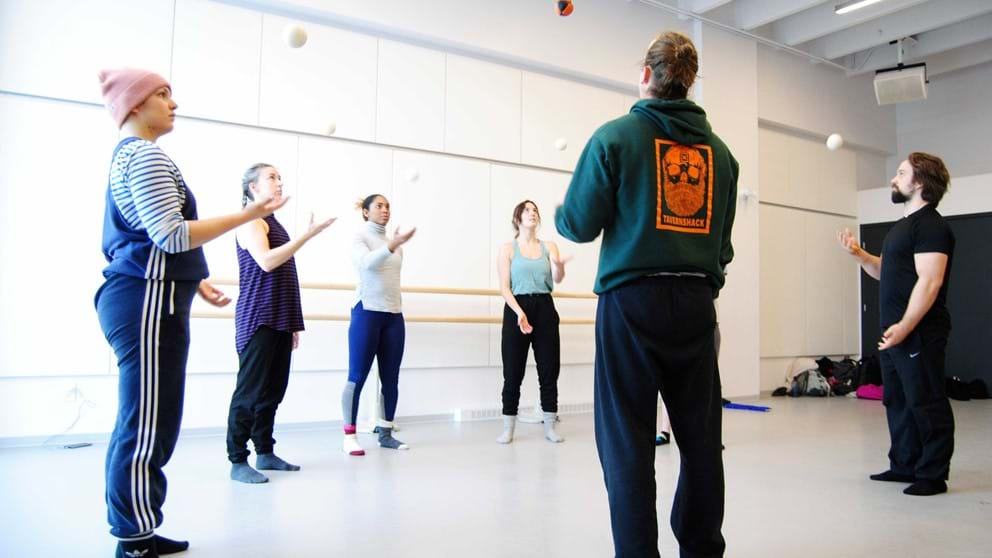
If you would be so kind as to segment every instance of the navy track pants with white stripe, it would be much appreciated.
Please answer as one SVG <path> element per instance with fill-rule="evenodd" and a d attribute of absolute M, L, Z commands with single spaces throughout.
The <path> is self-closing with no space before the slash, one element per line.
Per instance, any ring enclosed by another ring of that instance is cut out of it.
<path fill-rule="evenodd" d="M 189 340 L 189 315 L 199 281 L 162 281 L 112 274 L 96 294 L 96 306 L 101 327 L 118 360 L 119 374 L 119 397 L 116 423 L 109 443 L 106 462 L 106 496 L 111 534 L 125 540 L 150 537 L 162 520 L 161 508 L 166 494 L 166 479 L 162 470 L 172 455 L 180 428 Z"/>

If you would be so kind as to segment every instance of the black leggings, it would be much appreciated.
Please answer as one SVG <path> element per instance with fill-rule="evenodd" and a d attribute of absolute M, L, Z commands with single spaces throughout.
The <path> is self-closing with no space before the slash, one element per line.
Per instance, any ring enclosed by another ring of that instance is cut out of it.
<path fill-rule="evenodd" d="M 557 382 L 560 370 L 560 350 L 559 317 L 550 294 L 536 294 L 532 295 L 516 295 L 516 299 L 534 330 L 527 336 L 521 332 L 517 322 L 517 314 L 508 306 L 504 306 L 501 349 L 502 353 L 504 384 L 502 393 L 503 415 L 517 416 L 520 396 L 520 387 L 524 378 L 529 347 L 533 344 L 540 388 L 541 406 L 544 412 L 558 413 L 558 395 Z"/>

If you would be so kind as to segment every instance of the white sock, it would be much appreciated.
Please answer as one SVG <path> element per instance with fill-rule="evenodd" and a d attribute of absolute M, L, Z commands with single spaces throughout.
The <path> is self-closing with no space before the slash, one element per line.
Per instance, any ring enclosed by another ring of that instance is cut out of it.
<path fill-rule="evenodd" d="M 555 430 L 555 425 L 557 418 L 556 413 L 545 412 L 543 415 L 544 420 L 543 421 L 545 438 L 549 441 L 555 443 L 559 443 L 564 441 L 564 438 L 559 435 Z"/>
<path fill-rule="evenodd" d="M 356 434 L 346 434 L 343 438 L 343 449 L 344 453 L 354 456 L 361 456 L 365 455 L 365 450 L 359 445 Z"/>
<path fill-rule="evenodd" d="M 503 431 L 496 441 L 501 444 L 508 444 L 512 442 L 514 434 L 516 421 L 516 416 L 503 415 Z"/>

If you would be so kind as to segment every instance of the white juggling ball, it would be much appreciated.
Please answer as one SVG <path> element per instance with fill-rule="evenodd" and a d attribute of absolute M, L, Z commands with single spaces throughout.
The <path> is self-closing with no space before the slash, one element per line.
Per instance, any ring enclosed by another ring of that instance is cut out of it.
<path fill-rule="evenodd" d="M 304 27 L 298 24 L 292 24 L 286 26 L 283 30 L 283 40 L 292 48 L 299 48 L 305 45 L 308 39 L 307 33 Z"/>
<path fill-rule="evenodd" d="M 843 146 L 844 142 L 843 137 L 837 133 L 833 133 L 827 138 L 826 143 L 827 148 L 832 151 L 836 151 L 838 149 Z"/>

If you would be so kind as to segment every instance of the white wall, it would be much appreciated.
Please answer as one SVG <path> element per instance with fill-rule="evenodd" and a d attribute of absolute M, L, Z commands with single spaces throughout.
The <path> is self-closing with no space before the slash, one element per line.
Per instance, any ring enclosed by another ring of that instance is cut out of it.
<path fill-rule="evenodd" d="M 895 109 L 891 106 L 877 107 L 871 75 L 848 78 L 842 71 L 810 63 L 806 59 L 759 44 L 758 49 L 758 116 L 764 121 L 824 137 L 836 132 L 843 135 L 848 144 L 887 154 L 893 153 L 896 147 L 895 136 Z"/>
<path fill-rule="evenodd" d="M 83 409 L 73 432 L 106 432 L 111 428 L 116 404 L 116 369 L 97 326 L 91 303 L 102 265 L 98 251 L 107 160 L 118 135 L 98 104 L 96 69 L 127 64 L 156 70 L 172 80 L 180 107 L 176 131 L 161 140 L 195 191 L 204 217 L 238 209 L 240 172 L 259 159 L 279 166 L 295 199 L 279 216 L 291 232 L 302 226 L 310 210 L 342 219 L 298 255 L 303 281 L 353 281 L 344 246 L 358 219 L 349 204 L 358 196 L 375 190 L 395 199 L 395 222 L 421 227 L 409 248 L 405 284 L 468 287 L 494 287 L 494 249 L 509 236 L 507 210 L 519 196 L 534 197 L 548 216 L 567 186 L 569 170 L 591 131 L 604 120 L 628 111 L 642 50 L 658 30 L 676 28 L 694 35 L 704 66 L 695 95 L 741 164 L 741 188 L 761 192 L 758 120 L 817 135 L 840 130 L 850 141 L 883 151 L 889 116 L 830 109 L 836 129 L 808 119 L 809 109 L 770 107 L 766 95 L 787 105 L 831 87 L 848 96 L 849 85 L 825 68 L 796 68 L 742 38 L 685 22 L 637 2 L 585 0 L 570 18 L 557 18 L 548 4 L 525 0 L 480 5 L 453 0 L 397 1 L 204 2 L 199 0 L 94 0 L 103 16 L 87 28 L 95 3 L 8 1 L 0 3 L 0 192 L 4 265 L 0 270 L 0 306 L 5 309 L 0 342 L 0 438 L 60 433 Z M 498 409 L 500 378 L 497 326 L 410 325 L 400 416 L 435 415 L 461 409 Z M 736 255 L 721 301 L 723 384 L 728 396 L 752 395 L 763 387 L 759 366 L 760 209 L 753 199 L 739 204 L 734 236 Z M 309 321 L 279 422 L 336 421 L 346 353 L 346 326 L 339 322 Z M 233 330 L 231 320 L 193 320 L 185 427 L 222 427 L 234 376 Z M 592 327 L 563 325 L 562 405 L 582 406 L 591 402 Z M 499 300 L 406 296 L 407 314 L 499 315 Z M 598 248 L 595 244 L 561 248 L 576 255 L 562 291 L 590 291 Z M 208 246 L 208 257 L 215 277 L 234 277 L 233 239 L 229 235 Z M 303 299 L 307 312 L 345 313 L 351 294 L 307 291 Z M 288 17 L 308 16 L 309 43 L 302 49 L 289 49 L 277 37 Z M 558 303 L 562 317 L 591 317 L 595 301 L 565 300 Z M 37 204 L 39 190 L 66 203 L 53 204 L 43 219 L 21 208 Z M 455 240 L 464 262 L 433 248 L 453 237 L 439 225 L 458 230 Z M 532 373 L 524 386 L 524 403 L 537 397 Z M 50 164 L 54 137 L 64 149 L 59 164 Z M 785 78 L 797 75 L 811 84 L 799 90 Z M 37 231 L 30 244 L 15 242 L 26 230 Z M 123 32 L 137 48 L 119 49 Z M 568 141 L 565 151 L 551 149 L 558 137 Z M 452 216 L 451 201 L 468 209 Z M 556 238 L 550 225 L 543 236 Z"/>
<path fill-rule="evenodd" d="M 922 151 L 932 153 L 942 158 L 953 176 L 974 176 L 992 172 L 992 151 L 989 140 L 989 132 L 992 128 L 992 104 L 988 93 L 992 90 L 992 62 L 931 77 L 928 87 L 928 96 L 926 100 L 897 105 L 897 151 L 888 161 L 888 176 L 892 176 L 899 164 L 911 151 Z"/>
<path fill-rule="evenodd" d="M 832 153 L 818 140 L 773 128 L 762 128 L 759 133 L 761 200 L 760 214 L 761 390 L 767 391 L 779 386 L 793 360 L 800 357 L 818 358 L 825 355 L 852 355 L 859 351 L 860 329 L 859 297 L 857 269 L 836 243 L 835 231 L 857 227 L 858 153 L 846 147 Z M 882 168 L 882 160 L 877 158 L 876 167 Z"/>
<path fill-rule="evenodd" d="M 950 187 L 938 207 L 938 211 L 945 216 L 992 212 L 992 173 L 960 177 L 952 176 Z M 892 204 L 890 195 L 892 189 L 888 186 L 877 188 L 858 192 L 858 202 L 859 206 L 858 217 L 859 224 L 881 223 L 896 221 L 903 216 L 903 204 Z"/>
<path fill-rule="evenodd" d="M 859 189 L 884 184 L 886 158 L 895 151 L 896 114 L 894 107 L 877 107 L 870 75 L 851 79 L 842 72 L 760 44 L 757 49 L 760 185 L 760 322 L 761 338 L 760 385 L 763 392 L 779 387 L 791 362 L 798 357 L 840 356 L 859 353 L 860 326 L 858 274 L 836 245 L 835 230 L 857 225 Z M 845 147 L 836 152 L 828 152 L 823 143 L 828 135 L 837 132 L 845 137 Z"/>
<path fill-rule="evenodd" d="M 748 189 L 760 191 L 758 171 L 758 143 L 756 47 L 752 41 L 697 24 L 694 30 L 701 63 L 700 75 L 704 76 L 694 87 L 694 97 L 705 109 L 715 132 L 723 139 L 740 164 L 738 192 Z M 734 260 L 728 267 L 726 285 L 719 296 L 719 316 L 721 335 L 720 371 L 724 395 L 730 397 L 759 393 L 759 331 L 753 326 L 758 320 L 759 311 L 757 295 L 759 270 L 758 232 L 759 214 L 756 199 L 738 202 L 732 238 L 735 252 Z M 732 58 L 722 54 L 733 52 Z"/>
<path fill-rule="evenodd" d="M 613 90 L 345 30 L 310 24 L 307 48 L 292 51 L 278 38 L 287 19 L 224 4 L 191 0 L 148 0 L 132 11 L 107 0 L 103 32 L 91 35 L 72 31 L 90 7 L 66 2 L 52 19 L 45 7 L 28 1 L 4 2 L 0 29 L 5 55 L 0 64 L 0 139 L 5 145 L 0 165 L 4 185 L 33 184 L 34 188 L 2 187 L 4 227 L 39 231 L 29 244 L 1 234 L 3 252 L 13 263 L 0 269 L 0 303 L 5 309 L 0 346 L 0 438 L 54 435 L 73 423 L 72 433 L 110 431 L 116 406 L 116 366 L 96 323 L 91 301 L 104 265 L 98 251 L 107 160 L 118 135 L 97 100 L 96 69 L 119 63 L 155 69 L 171 79 L 180 107 L 176 130 L 160 142 L 182 170 L 205 216 L 237 211 L 242 169 L 259 160 L 279 165 L 293 200 L 278 216 L 291 232 L 303 226 L 309 212 L 343 217 L 297 256 L 302 282 L 352 282 L 347 243 L 359 220 L 351 208 L 354 199 L 373 191 L 389 195 L 395 203 L 394 222 L 420 226 L 418 238 L 408 246 L 404 282 L 410 285 L 494 288 L 497 244 L 510 238 L 508 219 L 513 205 L 525 196 L 537 200 L 548 215 L 563 195 L 578 152 L 597 125 L 626 112 L 632 99 Z M 401 416 L 498 409 L 501 380 L 498 325 L 409 324 Z M 338 399 L 346 368 L 346 323 L 311 321 L 294 361 L 294 379 L 279 419 L 281 423 L 339 420 Z M 237 364 L 231 319 L 193 319 L 184 427 L 193 428 L 222 426 Z M 591 399 L 592 326 L 563 326 L 562 406 L 585 408 Z M 499 316 L 502 304 L 493 297 L 406 296 L 406 315 Z M 550 226 L 543 234 L 575 257 L 561 290 L 589 293 L 594 278 L 598 243 L 576 246 L 559 238 Z M 237 270 L 231 235 L 206 246 L 213 278 L 234 278 Z M 353 294 L 308 290 L 303 295 L 307 312 L 346 314 Z M 113 29 L 141 29 L 148 43 L 127 58 L 113 57 Z M 41 188 L 60 199 L 46 215 L 59 225 L 41 228 L 29 207 Z M 565 299 L 557 304 L 563 318 L 592 318 L 595 301 Z M 71 147 L 50 165 L 52 137 Z M 524 404 L 536 400 L 536 380 L 524 385 Z M 70 75 L 72 80 L 39 80 L 38 76 Z M 554 148 L 558 137 L 568 142 L 565 150 Z M 60 308 L 59 317 L 39 308 Z M 198 300 L 194 310 L 211 310 Z M 66 269 L 79 278 L 67 282 Z M 410 61 L 421 71 L 406 71 Z"/>
<path fill-rule="evenodd" d="M 690 35 L 692 25 L 669 13 L 636 1 L 626 2 L 615 0 L 583 0 L 569 17 L 558 17 L 550 0 L 502 0 L 495 2 L 470 2 L 463 0 L 377 0 L 373 2 L 348 0 L 221 0 L 229 4 L 251 6 L 309 20 L 331 23 L 386 37 L 397 37 L 450 52 L 476 55 L 509 65 L 519 64 L 551 73 L 559 72 L 636 92 L 635 82 L 646 47 L 655 34 L 664 29 L 675 29 Z"/>

